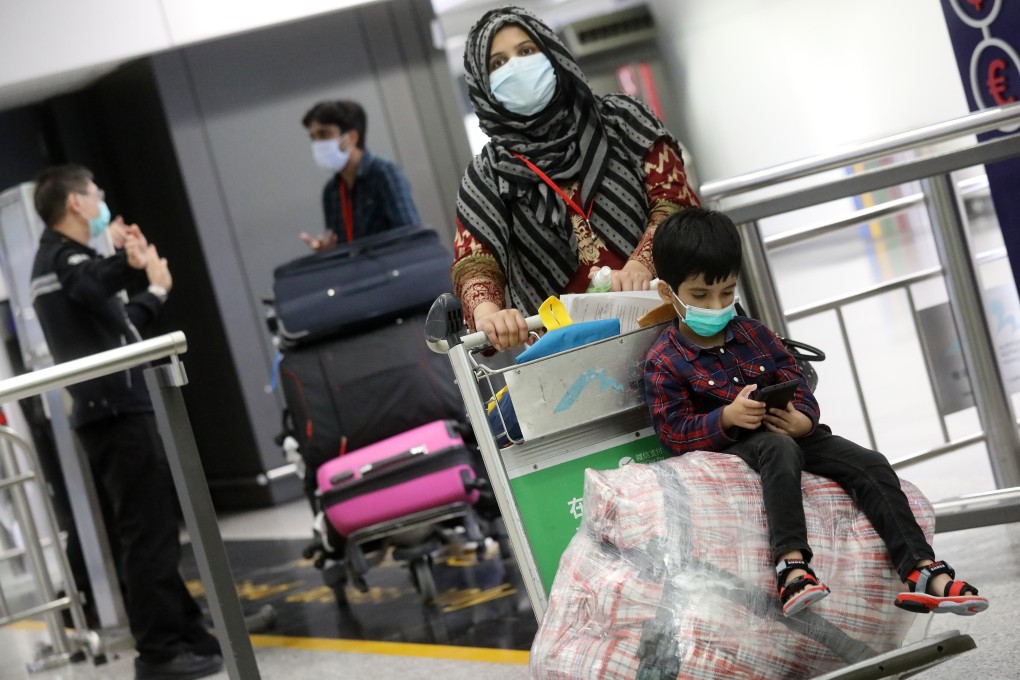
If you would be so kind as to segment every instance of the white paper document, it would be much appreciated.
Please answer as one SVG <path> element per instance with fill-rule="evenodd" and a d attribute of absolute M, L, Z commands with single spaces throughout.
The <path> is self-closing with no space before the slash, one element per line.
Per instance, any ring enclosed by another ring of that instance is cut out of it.
<path fill-rule="evenodd" d="M 656 291 L 631 291 L 627 292 L 581 294 L 567 294 L 559 296 L 573 322 L 579 322 L 611 318 L 620 318 L 621 333 L 625 333 L 638 329 L 637 319 L 662 303 Z"/>

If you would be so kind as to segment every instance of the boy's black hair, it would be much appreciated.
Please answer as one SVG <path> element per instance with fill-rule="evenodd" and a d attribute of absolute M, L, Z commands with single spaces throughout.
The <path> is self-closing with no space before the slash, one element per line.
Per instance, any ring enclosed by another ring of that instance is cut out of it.
<path fill-rule="evenodd" d="M 703 275 L 707 284 L 711 285 L 732 275 L 739 275 L 742 261 L 742 246 L 739 234 L 733 222 L 724 213 L 699 207 L 690 207 L 673 214 L 660 223 L 655 232 L 652 249 L 653 262 L 657 276 L 675 291 L 681 283 L 694 276 Z"/>
<path fill-rule="evenodd" d="M 356 102 L 348 100 L 330 100 L 316 103 L 304 116 L 301 123 L 307 129 L 313 121 L 325 125 L 337 125 L 343 134 L 351 129 L 356 130 L 359 134 L 357 145 L 358 149 L 364 149 L 366 134 L 366 116 L 363 108 Z"/>
<path fill-rule="evenodd" d="M 91 171 L 81 165 L 67 164 L 48 168 L 37 175 L 34 196 L 34 205 L 37 212 L 47 227 L 52 228 L 65 217 L 68 197 L 70 193 L 85 193 L 93 177 Z"/>

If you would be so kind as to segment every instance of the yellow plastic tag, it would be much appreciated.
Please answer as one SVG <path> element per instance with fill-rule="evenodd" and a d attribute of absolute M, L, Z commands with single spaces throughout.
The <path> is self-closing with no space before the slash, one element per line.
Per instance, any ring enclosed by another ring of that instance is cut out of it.
<path fill-rule="evenodd" d="M 571 325 L 573 322 L 559 298 L 555 296 L 551 296 L 545 300 L 539 308 L 539 315 L 543 323 L 547 330 L 552 330 Z"/>
<path fill-rule="evenodd" d="M 486 405 L 486 413 L 488 414 L 492 412 L 496 407 L 498 402 L 504 395 L 508 391 L 508 387 L 504 387 L 498 391 L 495 396 L 490 398 Z"/>

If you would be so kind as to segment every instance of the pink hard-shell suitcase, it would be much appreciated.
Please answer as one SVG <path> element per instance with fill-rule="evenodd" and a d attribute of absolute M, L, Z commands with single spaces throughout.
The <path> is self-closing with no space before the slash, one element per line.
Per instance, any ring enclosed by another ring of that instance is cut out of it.
<path fill-rule="evenodd" d="M 320 506 L 333 527 L 345 537 L 360 529 L 442 506 L 460 502 L 473 505 L 479 498 L 472 456 L 451 421 L 439 420 L 410 430 L 351 452 L 323 464 L 317 472 Z"/>

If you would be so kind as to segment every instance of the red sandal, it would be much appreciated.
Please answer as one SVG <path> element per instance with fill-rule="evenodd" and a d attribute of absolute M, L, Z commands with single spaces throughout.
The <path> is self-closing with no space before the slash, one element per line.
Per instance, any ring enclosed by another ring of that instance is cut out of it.
<path fill-rule="evenodd" d="M 818 581 L 817 577 L 806 561 L 802 560 L 781 560 L 776 566 L 780 600 L 783 606 L 783 614 L 788 617 L 795 615 L 810 605 L 828 596 L 830 592 L 829 588 Z M 803 570 L 807 573 L 794 579 L 789 583 L 784 585 L 785 578 L 790 572 L 798 569 Z"/>
<path fill-rule="evenodd" d="M 955 579 L 955 572 L 945 561 L 939 561 L 913 571 L 908 576 L 906 582 L 910 592 L 897 594 L 895 605 L 905 610 L 916 613 L 953 613 L 959 615 L 970 616 L 981 612 L 988 608 L 989 603 L 986 598 L 978 596 L 978 590 L 964 581 L 951 580 L 945 587 L 943 596 L 931 595 L 926 592 L 930 578 L 938 574 L 947 574 L 951 579 Z"/>

